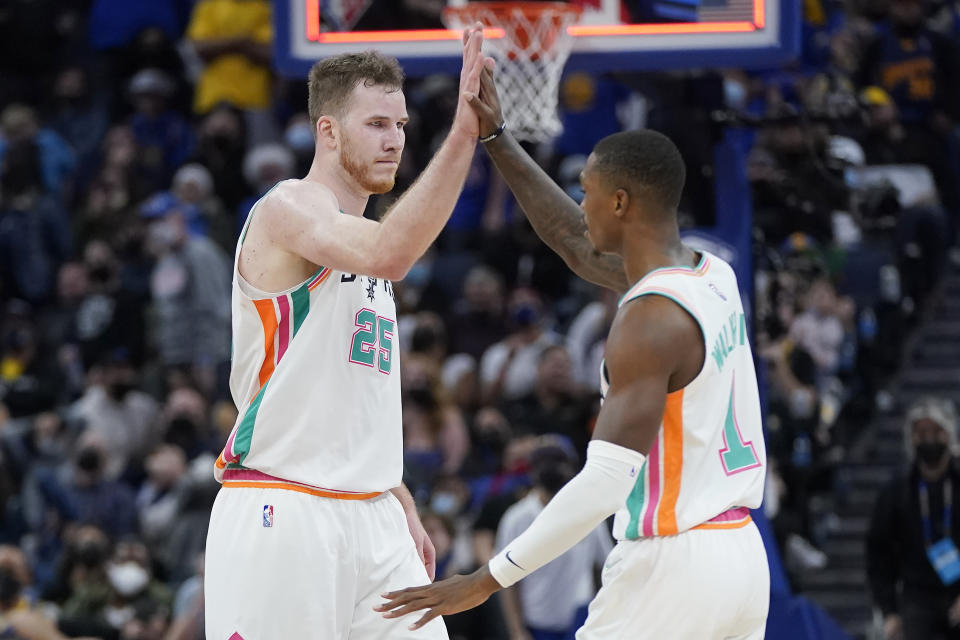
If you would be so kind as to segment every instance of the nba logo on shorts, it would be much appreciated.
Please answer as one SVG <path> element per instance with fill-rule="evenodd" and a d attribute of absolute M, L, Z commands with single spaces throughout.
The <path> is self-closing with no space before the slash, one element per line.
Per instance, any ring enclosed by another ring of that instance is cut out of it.
<path fill-rule="evenodd" d="M 264 505 L 263 510 L 263 521 L 262 523 L 263 527 L 272 527 L 274 522 L 273 505 Z"/>

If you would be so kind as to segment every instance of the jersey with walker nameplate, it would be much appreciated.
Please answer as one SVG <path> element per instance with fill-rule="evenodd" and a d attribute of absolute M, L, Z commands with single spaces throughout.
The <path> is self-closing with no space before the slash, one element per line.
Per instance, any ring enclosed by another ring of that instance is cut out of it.
<path fill-rule="evenodd" d="M 762 501 L 766 459 L 755 367 L 748 338 L 746 319 L 734 270 L 718 257 L 704 252 L 696 268 L 676 267 L 653 270 L 633 286 L 618 303 L 621 307 L 642 296 L 658 295 L 672 300 L 698 322 L 705 345 L 705 359 L 701 371 L 686 387 L 667 395 L 661 428 L 624 507 L 615 515 L 614 535 L 618 540 L 671 535 L 694 528 L 711 529 L 744 527 L 750 520 L 748 508 L 757 508 Z M 605 363 L 601 370 L 601 391 L 605 397 L 610 387 Z"/>
<path fill-rule="evenodd" d="M 215 475 L 221 483 L 227 469 L 250 469 L 281 479 L 331 491 L 363 493 L 385 491 L 400 484 L 402 472 L 402 439 L 399 349 L 397 344 L 396 311 L 391 281 L 320 267 L 315 274 L 300 284 L 281 293 L 265 293 L 254 288 L 238 272 L 240 249 L 257 205 L 253 206 L 238 244 L 234 263 L 232 301 L 233 344 L 230 389 L 240 414 L 216 465 Z"/>

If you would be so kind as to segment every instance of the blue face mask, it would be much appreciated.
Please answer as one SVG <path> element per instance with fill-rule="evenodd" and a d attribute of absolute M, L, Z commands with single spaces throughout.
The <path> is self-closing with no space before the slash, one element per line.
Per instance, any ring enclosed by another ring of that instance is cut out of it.
<path fill-rule="evenodd" d="M 309 124 L 304 123 L 291 126 L 286 132 L 284 138 L 287 145 L 296 152 L 304 152 L 313 150 L 315 143 L 312 130 Z"/>
<path fill-rule="evenodd" d="M 539 319 L 539 314 L 537 309 L 534 305 L 528 304 L 520 304 L 512 310 L 511 318 L 515 326 L 519 328 L 526 328 L 535 325 Z"/>
<path fill-rule="evenodd" d="M 724 80 L 724 97 L 726 106 L 730 108 L 742 108 L 746 103 L 747 94 L 746 89 L 742 83 L 731 80 Z"/>
<path fill-rule="evenodd" d="M 457 503 L 457 499 L 454 494 L 445 492 L 438 492 L 431 497 L 430 508 L 435 514 L 450 516 L 455 515 L 458 507 Z"/>
<path fill-rule="evenodd" d="M 422 261 L 418 261 L 412 265 L 403 281 L 408 286 L 419 289 L 424 287 L 428 284 L 431 273 L 431 266 Z"/>

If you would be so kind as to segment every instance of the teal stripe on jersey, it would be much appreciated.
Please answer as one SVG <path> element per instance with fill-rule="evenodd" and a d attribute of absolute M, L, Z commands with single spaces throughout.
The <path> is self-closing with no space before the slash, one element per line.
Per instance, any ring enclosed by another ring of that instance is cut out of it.
<path fill-rule="evenodd" d="M 240 425 L 234 441 L 233 452 L 238 455 L 241 465 L 249 452 L 256 418 L 265 392 L 269 383 L 269 379 L 260 390 L 248 408 Z"/>
<path fill-rule="evenodd" d="M 292 292 L 291 297 L 293 305 L 293 315 L 294 321 L 293 332 L 293 336 L 295 336 L 305 318 L 309 312 L 310 304 L 310 293 L 308 288 L 309 284 L 315 277 L 308 282 L 305 282 L 302 286 Z"/>
<path fill-rule="evenodd" d="M 627 506 L 630 518 L 624 534 L 626 539 L 635 539 L 639 537 L 639 525 L 644 506 L 645 482 L 648 466 L 646 461 L 644 461 L 636 483 L 627 500 Z"/>

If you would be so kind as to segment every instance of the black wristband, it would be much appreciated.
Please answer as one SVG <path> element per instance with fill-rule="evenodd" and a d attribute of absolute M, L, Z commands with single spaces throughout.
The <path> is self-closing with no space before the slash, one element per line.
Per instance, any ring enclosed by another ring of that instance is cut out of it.
<path fill-rule="evenodd" d="M 493 133 L 489 135 L 484 137 L 480 137 L 479 140 L 482 143 L 487 143 L 495 139 L 501 135 L 504 131 L 506 127 L 506 123 L 504 119 L 499 126 Z"/>

